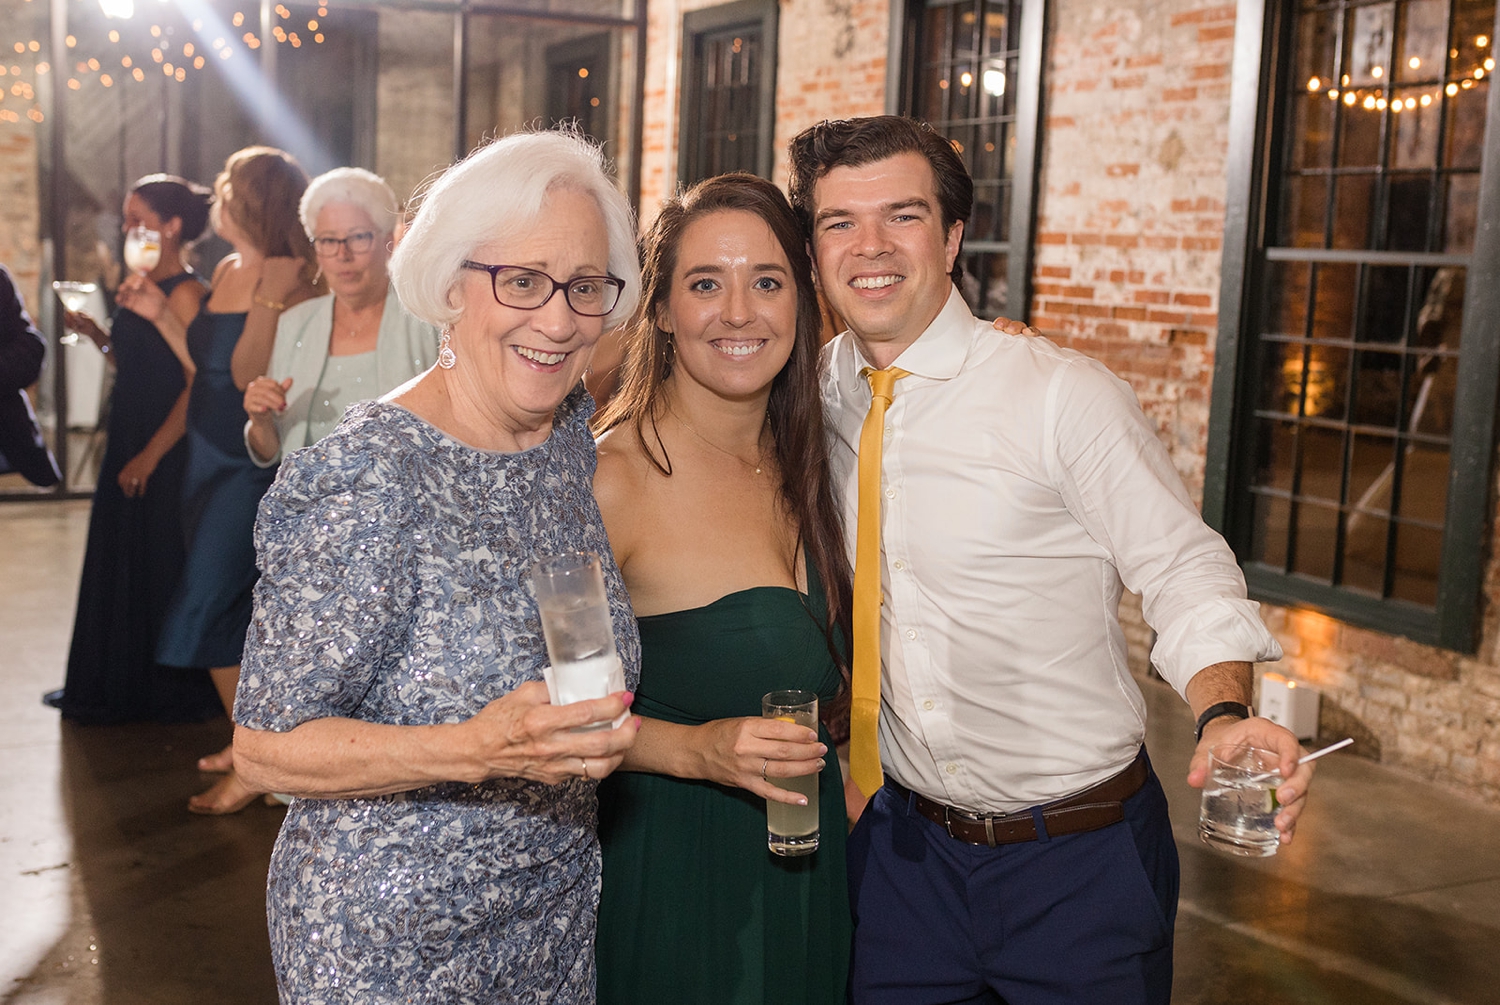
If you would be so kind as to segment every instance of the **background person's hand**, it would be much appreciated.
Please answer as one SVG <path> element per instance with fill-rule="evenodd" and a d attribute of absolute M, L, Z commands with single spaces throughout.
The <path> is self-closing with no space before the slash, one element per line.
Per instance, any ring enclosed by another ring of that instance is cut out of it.
<path fill-rule="evenodd" d="M 252 422 L 259 424 L 268 422 L 276 416 L 284 412 L 287 406 L 287 394 L 293 383 L 293 378 L 285 378 L 279 382 L 269 377 L 259 377 L 249 383 L 244 395 L 243 407 Z"/>
<path fill-rule="evenodd" d="M 166 308 L 167 298 L 160 288 L 147 277 L 139 274 L 132 274 L 123 280 L 116 292 L 116 302 L 123 307 L 154 323 L 158 321 Z"/>
<path fill-rule="evenodd" d="M 303 285 L 302 273 L 306 263 L 299 258 L 281 256 L 267 258 L 263 261 L 259 280 L 254 295 L 263 301 L 285 304 L 293 293 Z"/>
<path fill-rule="evenodd" d="M 84 311 L 73 311 L 65 309 L 63 313 L 63 323 L 69 329 L 88 338 L 101 348 L 109 342 L 109 336 L 92 316 Z"/>
<path fill-rule="evenodd" d="M 1042 334 L 1039 330 L 1020 321 L 1000 317 L 994 321 L 993 326 L 996 330 L 1009 335 L 1039 336 Z"/>
<path fill-rule="evenodd" d="M 1278 767 L 1284 779 L 1276 789 L 1276 798 L 1281 807 L 1275 818 L 1281 844 L 1288 844 L 1292 839 L 1297 820 L 1305 807 L 1315 762 L 1298 765 L 1303 749 L 1295 736 L 1288 730 L 1262 717 L 1238 720 L 1226 716 L 1212 721 L 1207 725 L 1191 759 L 1187 779 L 1189 786 L 1201 789 L 1207 780 L 1210 767 L 1210 751 L 1213 747 L 1226 744 L 1244 744 L 1275 753 L 1281 759 Z"/>
<path fill-rule="evenodd" d="M 150 478 L 158 461 L 142 452 L 132 457 L 122 468 L 116 479 L 126 498 L 137 498 L 144 495 Z"/>
<path fill-rule="evenodd" d="M 699 727 L 704 741 L 699 748 L 704 764 L 704 777 L 720 784 L 744 789 L 762 797 L 789 804 L 806 805 L 806 796 L 776 786 L 775 779 L 806 776 L 821 771 L 828 748 L 819 741 L 817 731 L 795 723 L 760 717 L 745 717 L 714 720 Z"/>
<path fill-rule="evenodd" d="M 585 777 L 598 781 L 618 768 L 624 753 L 633 743 L 640 723 L 636 717 L 630 717 L 618 728 L 577 732 L 579 727 L 620 718 L 634 699 L 627 691 L 601 698 L 556 706 L 549 703 L 546 685 L 534 680 L 493 701 L 463 725 L 472 733 L 473 754 L 484 778 L 521 777 L 551 785 Z"/>

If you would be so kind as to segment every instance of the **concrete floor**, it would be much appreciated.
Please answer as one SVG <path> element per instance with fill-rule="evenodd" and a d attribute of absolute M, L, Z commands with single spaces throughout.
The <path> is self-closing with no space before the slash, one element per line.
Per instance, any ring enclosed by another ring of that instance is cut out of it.
<path fill-rule="evenodd" d="M 282 812 L 257 804 L 234 818 L 199 818 L 186 813 L 186 799 L 205 784 L 192 761 L 226 742 L 226 721 L 195 726 L 75 727 L 38 699 L 62 680 L 87 516 L 87 503 L 0 503 L 0 834 L 0 1005 L 136 1005 L 274 1003 L 275 996 L 264 926 L 264 869 Z M 1197 794 L 1182 783 L 1192 732 L 1186 708 L 1164 685 L 1147 684 L 1153 757 L 1168 787 L 1183 866 L 1174 1002 L 1184 1005 L 1259 1005 L 1500 1003 L 1500 809 L 1482 807 L 1382 766 L 1343 753 L 1323 760 L 1297 841 L 1272 859 L 1247 861 L 1208 851 L 1196 838 Z"/>

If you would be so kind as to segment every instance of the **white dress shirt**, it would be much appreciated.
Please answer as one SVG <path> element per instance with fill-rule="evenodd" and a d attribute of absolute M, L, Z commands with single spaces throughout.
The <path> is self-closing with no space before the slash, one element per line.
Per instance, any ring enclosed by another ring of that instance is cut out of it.
<path fill-rule="evenodd" d="M 1117 611 L 1123 585 L 1144 595 L 1144 618 L 1159 633 L 1151 660 L 1179 693 L 1196 672 L 1219 661 L 1276 661 L 1282 653 L 1246 596 L 1243 576 L 1223 538 L 1205 525 L 1129 387 L 1096 361 L 1037 337 L 1009 336 L 974 318 L 956 288 L 931 326 L 894 363 L 905 370 L 887 415 L 882 468 L 882 764 L 889 777 L 930 798 L 974 812 L 1009 812 L 1068 796 L 1125 768 L 1145 738 L 1145 703 L 1130 673 Z M 852 561 L 857 511 L 857 448 L 871 393 L 860 372 L 868 364 L 847 331 L 826 347 L 823 393 L 829 427 L 834 490 L 843 512 Z"/>

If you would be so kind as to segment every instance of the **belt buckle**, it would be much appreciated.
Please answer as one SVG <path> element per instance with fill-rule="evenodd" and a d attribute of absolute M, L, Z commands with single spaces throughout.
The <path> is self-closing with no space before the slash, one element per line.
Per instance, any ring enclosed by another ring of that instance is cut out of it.
<path fill-rule="evenodd" d="M 962 817 L 973 823 L 982 823 L 984 827 L 987 843 L 991 849 L 997 846 L 994 829 L 994 815 L 968 814 L 961 810 L 956 812 Z M 952 826 L 952 817 L 955 812 L 953 808 L 944 804 L 944 825 L 948 835 L 956 840 L 964 840 L 953 833 Z"/>

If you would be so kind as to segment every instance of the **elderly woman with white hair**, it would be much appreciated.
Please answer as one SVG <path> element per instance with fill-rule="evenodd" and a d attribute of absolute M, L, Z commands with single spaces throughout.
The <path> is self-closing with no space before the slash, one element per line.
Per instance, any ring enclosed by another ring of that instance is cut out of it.
<path fill-rule="evenodd" d="M 349 404 L 382 395 L 429 368 L 437 359 L 438 330 L 405 312 L 390 282 L 388 265 L 399 209 L 393 192 L 382 178 L 361 168 L 337 168 L 313 179 L 301 199 L 299 213 L 330 293 L 287 309 L 280 317 L 267 369 L 248 383 L 244 396 L 246 445 L 252 461 L 263 468 L 276 464 L 283 452 L 311 445 L 335 427 Z"/>
<path fill-rule="evenodd" d="M 638 677 L 639 643 L 630 606 L 590 488 L 596 460 L 582 375 L 605 326 L 630 314 L 640 288 L 633 218 L 595 146 L 568 132 L 537 132 L 499 139 L 448 170 L 428 192 L 392 263 L 402 303 L 444 332 L 437 366 L 379 401 L 356 404 L 313 449 L 289 453 L 260 511 L 256 541 L 262 574 L 236 702 L 235 767 L 258 788 L 294 794 L 268 871 L 268 913 L 281 1002 L 594 1002 L 594 945 L 600 875 L 595 785 L 618 766 L 637 731 L 629 692 L 554 707 L 541 677 L 547 654 L 527 572 L 538 557 L 575 549 L 602 556 L 616 643 L 630 689 Z"/>

